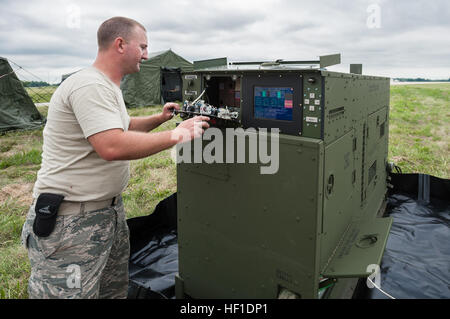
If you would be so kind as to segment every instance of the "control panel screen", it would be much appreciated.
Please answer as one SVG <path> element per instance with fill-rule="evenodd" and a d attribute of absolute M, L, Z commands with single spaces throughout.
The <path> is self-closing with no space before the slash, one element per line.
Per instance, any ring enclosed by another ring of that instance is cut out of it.
<path fill-rule="evenodd" d="M 293 117 L 292 118 L 293 103 L 294 89 L 291 87 L 270 87 L 254 86 L 254 118 L 267 119 L 288 121 L 292 121 Z"/>

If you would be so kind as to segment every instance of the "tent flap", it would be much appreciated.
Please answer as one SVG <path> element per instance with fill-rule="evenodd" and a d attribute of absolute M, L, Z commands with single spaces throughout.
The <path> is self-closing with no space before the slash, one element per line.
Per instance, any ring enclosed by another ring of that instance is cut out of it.
<path fill-rule="evenodd" d="M 121 87 L 125 103 L 126 103 L 127 107 L 137 107 L 142 106 L 157 105 L 161 103 L 165 96 L 162 92 L 163 86 L 162 79 L 162 73 L 164 69 L 171 70 L 177 69 L 181 72 L 190 71 L 193 69 L 193 64 L 186 60 L 172 51 L 168 49 L 167 51 L 159 52 L 152 54 L 149 58 L 141 64 L 141 68 L 139 72 L 125 76 L 121 83 Z M 176 91 L 176 85 L 172 88 L 168 88 L 168 91 Z M 169 94 L 166 93 L 166 98 L 170 98 Z M 173 79 L 168 80 L 172 83 Z M 181 93 L 181 85 L 179 89 Z"/>
<path fill-rule="evenodd" d="M 6 59 L 0 57 L 0 132 L 21 129 L 30 129 L 39 127 L 46 122 L 45 120 L 41 115 L 35 106 L 33 102 L 14 72 Z"/>

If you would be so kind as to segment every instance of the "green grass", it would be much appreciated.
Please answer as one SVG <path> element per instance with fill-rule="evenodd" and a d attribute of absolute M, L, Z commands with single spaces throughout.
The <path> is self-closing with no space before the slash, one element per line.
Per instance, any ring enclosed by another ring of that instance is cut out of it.
<path fill-rule="evenodd" d="M 0 299 L 23 299 L 28 298 L 27 288 L 30 271 L 30 267 L 27 255 L 27 252 L 23 246 L 19 243 L 14 242 L 4 247 L 0 248 Z"/>
<path fill-rule="evenodd" d="M 48 106 L 40 105 L 41 106 L 37 106 L 37 108 L 41 115 L 45 117 L 46 119 L 48 112 Z"/>
<path fill-rule="evenodd" d="M 403 172 L 420 172 L 446 178 L 450 177 L 448 158 L 450 157 L 450 125 L 449 96 L 450 84 L 431 84 L 425 85 L 391 86 L 390 137 L 389 158 L 402 168 Z M 0 298 L 27 298 L 27 282 L 30 270 L 26 250 L 20 246 L 20 233 L 31 198 L 31 188 L 36 179 L 36 174 L 40 166 L 40 152 L 42 148 L 42 129 L 38 130 L 13 132 L 0 135 Z M 147 158 L 130 162 L 131 174 L 129 184 L 123 195 L 128 218 L 151 214 L 158 202 L 176 191 L 176 167 L 170 156 L 170 149 Z M 128 109 L 130 116 L 140 116 L 154 114 L 161 111 L 161 106 Z M 161 125 L 156 131 L 172 129 L 178 119 L 173 119 Z M 39 110 L 45 117 L 49 107 L 39 106 Z"/>
<path fill-rule="evenodd" d="M 15 199 L 11 197 L 0 203 L 0 299 L 11 298 L 27 298 L 27 284 L 30 271 L 30 267 L 26 251 L 21 244 L 20 238 L 22 226 L 25 221 L 28 206 L 17 202 Z"/>
<path fill-rule="evenodd" d="M 127 217 L 133 217 L 150 214 L 158 203 L 160 201 L 167 197 L 176 191 L 176 166 L 170 158 L 170 150 L 166 150 L 148 158 L 131 162 L 131 173 L 132 177 L 126 190 L 123 195 L 127 213 Z"/>
<path fill-rule="evenodd" d="M 450 84 L 429 84 L 425 85 L 413 85 L 391 86 L 390 120 L 390 135 L 389 158 L 402 168 L 403 172 L 420 172 L 444 178 L 449 178 L 450 174 L 449 160 L 450 156 L 450 103 L 449 99 L 450 89 Z"/>
<path fill-rule="evenodd" d="M 39 169 L 41 161 L 42 137 L 42 129 L 38 130 L 16 131 L 7 133 L 1 136 L 0 137 L 0 168 L 1 172 L 0 177 L 0 188 L 6 185 L 19 182 L 34 182 L 37 171 Z"/>
<path fill-rule="evenodd" d="M 23 223 L 24 223 L 28 206 L 17 202 L 13 198 L 9 198 L 0 204 L 0 248 L 8 245 L 8 243 L 19 243 L 19 240 Z"/>
<path fill-rule="evenodd" d="M 47 86 L 43 87 L 29 87 L 25 88 L 27 92 L 31 98 L 34 103 L 46 103 L 50 102 L 51 97 L 56 89 L 58 87 L 56 86 Z"/>
<path fill-rule="evenodd" d="M 4 169 L 9 167 L 12 166 L 17 166 L 33 164 L 40 164 L 41 162 L 41 155 L 42 151 L 37 149 L 33 149 L 32 151 L 26 152 L 17 153 L 13 155 L 0 160 L 0 169 Z"/>

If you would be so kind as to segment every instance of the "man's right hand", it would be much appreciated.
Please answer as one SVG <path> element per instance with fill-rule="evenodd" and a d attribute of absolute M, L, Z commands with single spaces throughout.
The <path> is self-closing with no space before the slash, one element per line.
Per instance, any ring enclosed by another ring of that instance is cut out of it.
<path fill-rule="evenodd" d="M 195 138 L 200 137 L 209 126 L 207 122 L 209 118 L 205 116 L 198 116 L 181 122 L 175 130 L 152 133 L 147 133 L 132 131 L 125 131 L 117 128 L 104 131 L 89 136 L 88 140 L 94 149 L 101 158 L 108 161 L 119 160 L 130 160 L 143 158 L 171 147 L 180 142 L 186 142 Z"/>
<path fill-rule="evenodd" d="M 173 131 L 173 138 L 177 143 L 182 142 L 186 142 L 191 140 L 195 138 L 201 137 L 204 132 L 204 129 L 209 128 L 209 125 L 207 121 L 210 121 L 209 117 L 205 116 L 196 116 L 180 123 Z"/>

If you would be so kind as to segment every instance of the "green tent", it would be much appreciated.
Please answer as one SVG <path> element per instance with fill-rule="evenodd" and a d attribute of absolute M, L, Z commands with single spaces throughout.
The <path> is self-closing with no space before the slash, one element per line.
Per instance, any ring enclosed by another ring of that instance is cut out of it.
<path fill-rule="evenodd" d="M 45 123 L 45 120 L 36 108 L 30 97 L 24 88 L 22 84 L 11 67 L 7 59 L 0 57 L 0 132 L 19 129 L 29 129 L 36 128 Z"/>
<path fill-rule="evenodd" d="M 129 107 L 133 107 L 163 104 L 170 101 L 181 101 L 182 97 L 182 87 L 181 72 L 193 70 L 193 64 L 176 54 L 170 50 L 150 54 L 148 59 L 141 64 L 141 68 L 139 72 L 125 76 L 122 80 L 121 87 L 125 103 Z"/>
<path fill-rule="evenodd" d="M 60 84 L 70 76 L 78 72 L 79 71 L 81 70 L 78 70 L 67 74 L 63 74 L 61 80 Z"/>

